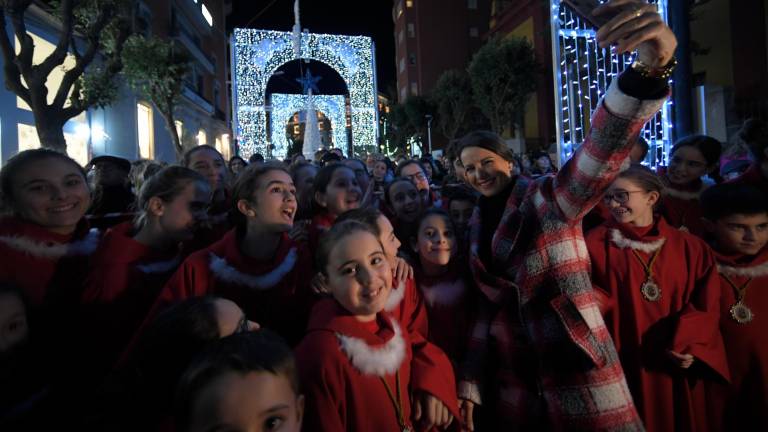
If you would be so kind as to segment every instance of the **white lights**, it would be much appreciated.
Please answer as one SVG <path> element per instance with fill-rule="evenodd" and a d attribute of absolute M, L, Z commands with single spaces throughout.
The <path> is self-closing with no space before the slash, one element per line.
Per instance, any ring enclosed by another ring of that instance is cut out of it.
<path fill-rule="evenodd" d="M 232 66 L 234 126 L 240 153 L 245 158 L 257 152 L 267 156 L 269 144 L 275 145 L 275 156 L 280 155 L 279 147 L 285 145 L 285 138 L 275 138 L 274 132 L 267 137 L 266 87 L 268 80 L 280 66 L 295 59 L 292 43 L 292 33 L 273 31 L 245 29 L 235 29 L 232 38 Z M 352 122 L 352 138 L 355 153 L 360 154 L 376 150 L 378 134 L 374 49 L 372 38 L 361 36 L 349 36 L 303 33 L 301 40 L 301 50 L 302 58 L 320 61 L 330 66 L 338 72 L 346 84 L 349 93 Z M 337 147 L 341 147 L 337 132 L 347 133 L 338 122 L 333 119 L 333 113 L 316 106 L 331 119 L 334 129 L 334 140 Z M 281 108 L 272 96 L 272 114 Z M 269 122 L 284 122 L 287 117 Z M 294 109 L 289 115 L 301 109 Z"/>
<path fill-rule="evenodd" d="M 202 13 L 203 16 L 206 21 L 210 27 L 213 27 L 213 18 L 210 12 L 205 5 L 204 3 L 201 7 Z"/>
<path fill-rule="evenodd" d="M 555 54 L 555 90 L 557 105 L 556 110 L 559 126 L 560 159 L 564 162 L 572 156 L 575 149 L 584 142 L 590 127 L 590 117 L 612 80 L 632 64 L 632 57 L 628 55 L 617 55 L 613 47 L 608 50 L 599 47 L 595 38 L 595 29 L 588 24 L 580 20 L 577 14 L 559 0 L 551 0 L 553 34 L 555 48 L 559 48 Z M 672 124 L 670 117 L 671 99 L 663 107 L 661 111 L 646 124 L 641 132 L 641 136 L 647 140 L 650 146 L 647 159 L 644 163 L 654 167 L 658 164 L 666 164 L 670 145 Z M 667 0 L 654 0 L 662 17 L 666 20 Z"/>
<path fill-rule="evenodd" d="M 279 94 L 275 93 L 271 95 L 270 136 L 270 142 L 276 146 L 272 153 L 272 157 L 282 159 L 287 157 L 288 148 L 285 136 L 285 125 L 294 113 L 303 111 L 306 107 L 308 96 L 296 94 Z M 331 122 L 333 141 L 333 146 L 341 149 L 346 153 L 348 144 L 345 123 L 345 101 L 343 95 L 313 95 L 313 102 L 316 110 L 323 113 Z"/>

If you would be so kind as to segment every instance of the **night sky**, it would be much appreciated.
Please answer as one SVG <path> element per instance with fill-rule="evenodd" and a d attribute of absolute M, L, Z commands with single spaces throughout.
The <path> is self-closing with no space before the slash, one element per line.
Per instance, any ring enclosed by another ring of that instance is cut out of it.
<path fill-rule="evenodd" d="M 300 5 L 301 11 L 301 26 L 313 33 L 323 33 L 347 35 L 363 35 L 373 37 L 376 48 L 376 58 L 378 87 L 380 91 L 386 91 L 388 85 L 395 83 L 394 25 L 392 19 L 392 0 L 303 0 Z M 272 30 L 291 31 L 294 22 L 293 11 L 293 0 L 235 0 L 233 13 L 228 20 L 228 28 L 243 27 Z M 321 93 L 326 94 L 346 93 L 343 81 L 331 68 L 313 61 L 308 65 L 313 75 L 323 77 L 318 83 Z M 301 93 L 301 85 L 293 80 L 299 75 L 298 61 L 284 66 L 285 75 L 271 78 L 267 91 L 272 92 Z"/>

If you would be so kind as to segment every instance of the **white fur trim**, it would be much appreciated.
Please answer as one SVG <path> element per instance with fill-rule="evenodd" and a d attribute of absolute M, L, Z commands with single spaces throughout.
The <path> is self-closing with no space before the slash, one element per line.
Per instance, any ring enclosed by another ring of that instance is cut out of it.
<path fill-rule="evenodd" d="M 611 229 L 611 241 L 617 246 L 622 249 L 629 248 L 647 253 L 652 253 L 662 247 L 666 240 L 665 238 L 661 238 L 652 242 L 644 242 L 628 239 L 622 235 L 618 229 Z"/>
<path fill-rule="evenodd" d="M 276 285 L 293 269 L 297 259 L 297 252 L 296 248 L 292 248 L 288 253 L 283 262 L 271 271 L 265 274 L 256 276 L 242 272 L 229 265 L 225 259 L 211 253 L 210 269 L 218 279 L 230 283 L 234 283 L 246 286 L 253 289 L 260 290 L 270 289 Z"/>
<path fill-rule="evenodd" d="M 467 400 L 472 402 L 476 405 L 482 405 L 482 400 L 480 388 L 479 384 L 475 382 L 467 381 L 459 381 L 457 388 L 457 397 L 460 399 Z"/>
<path fill-rule="evenodd" d="M 181 262 L 180 257 L 176 257 L 170 260 L 156 262 L 152 263 L 137 265 L 136 268 L 140 271 L 146 274 L 159 274 L 168 272 L 179 266 L 180 262 Z"/>
<path fill-rule="evenodd" d="M 90 230 L 83 239 L 68 243 L 54 244 L 37 241 L 26 237 L 14 236 L 6 236 L 0 237 L 0 241 L 10 247 L 27 253 L 38 258 L 55 259 L 70 255 L 89 255 L 95 251 L 98 246 L 99 240 L 99 231 L 95 228 Z"/>
<path fill-rule="evenodd" d="M 711 185 L 703 181 L 701 188 L 697 191 L 691 192 L 681 191 L 670 187 L 666 187 L 662 190 L 663 195 L 672 197 L 684 200 L 695 200 L 699 199 L 702 192 L 711 186 Z"/>
<path fill-rule="evenodd" d="M 465 291 L 465 285 L 463 279 L 459 279 L 452 282 L 439 283 L 432 286 L 422 286 L 421 288 L 428 306 L 442 305 L 440 306 L 450 306 L 456 303 L 456 302 Z"/>
<path fill-rule="evenodd" d="M 755 278 L 756 277 L 762 277 L 768 275 L 768 262 L 752 267 L 734 267 L 722 265 L 718 264 L 718 271 L 723 274 L 727 276 L 734 276 Z"/>
<path fill-rule="evenodd" d="M 404 297 L 406 289 L 406 285 L 405 281 L 401 281 L 395 289 L 390 290 L 390 293 L 384 308 L 386 312 L 390 312 L 397 308 Z"/>
<path fill-rule="evenodd" d="M 667 98 L 666 95 L 664 98 L 655 100 L 640 100 L 623 93 L 620 89 L 618 83 L 619 79 L 614 79 L 611 83 L 603 99 L 603 103 L 609 112 L 618 117 L 626 119 L 647 119 L 660 110 Z"/>
<path fill-rule="evenodd" d="M 393 374 L 399 370 L 401 364 L 405 357 L 406 351 L 405 341 L 402 336 L 400 327 L 394 318 L 390 318 L 392 322 L 394 333 L 393 337 L 380 347 L 371 347 L 364 340 L 338 333 L 336 335 L 340 343 L 340 349 L 346 354 L 353 366 L 365 375 L 369 375 L 384 376 Z"/>

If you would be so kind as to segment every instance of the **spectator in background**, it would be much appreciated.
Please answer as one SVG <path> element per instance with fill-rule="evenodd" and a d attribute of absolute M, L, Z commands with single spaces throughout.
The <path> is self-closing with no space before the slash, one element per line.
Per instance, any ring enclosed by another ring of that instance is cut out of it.
<path fill-rule="evenodd" d="M 763 121 L 755 119 L 748 119 L 744 124 L 738 134 L 739 139 L 746 144 L 753 158 L 753 162 L 749 169 L 740 177 L 735 182 L 752 184 L 764 193 L 768 194 L 768 128 Z"/>
<path fill-rule="evenodd" d="M 534 178 L 549 174 L 556 173 L 557 171 L 548 153 L 541 151 L 537 151 L 532 154 L 531 161 L 532 161 L 531 172 L 532 177 Z"/>
<path fill-rule="evenodd" d="M 350 168 L 354 171 L 358 184 L 363 193 L 366 194 L 368 190 L 370 183 L 370 178 L 365 164 L 362 160 L 353 158 L 342 160 L 342 164 Z"/>
<path fill-rule="evenodd" d="M 255 153 L 249 157 L 249 161 L 247 161 L 251 164 L 262 164 L 266 161 L 263 155 L 259 153 Z"/>
<path fill-rule="evenodd" d="M 649 145 L 647 141 L 641 136 L 640 136 L 635 144 L 632 149 L 629 157 L 631 163 L 639 163 L 643 162 L 646 158 L 649 151 Z"/>
<path fill-rule="evenodd" d="M 236 178 L 240 173 L 248 164 L 244 159 L 239 156 L 233 156 L 229 162 L 229 167 L 233 177 Z"/>
<path fill-rule="evenodd" d="M 131 210 L 135 200 L 135 196 L 130 189 L 129 175 L 131 171 L 131 163 L 126 159 L 114 156 L 104 155 L 92 159 L 86 167 L 86 171 L 93 171 L 93 202 L 88 212 L 89 214 L 101 216 L 111 213 L 127 213 Z"/>

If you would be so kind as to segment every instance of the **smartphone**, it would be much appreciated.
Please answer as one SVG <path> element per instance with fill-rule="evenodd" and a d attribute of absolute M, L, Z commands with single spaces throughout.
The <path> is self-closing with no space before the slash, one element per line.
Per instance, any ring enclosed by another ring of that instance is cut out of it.
<path fill-rule="evenodd" d="M 609 12 L 596 16 L 591 15 L 593 10 L 602 4 L 600 0 L 562 0 L 562 2 L 566 4 L 576 11 L 582 20 L 587 22 L 598 29 L 608 22 L 623 10 L 619 7 L 613 12 Z"/>

